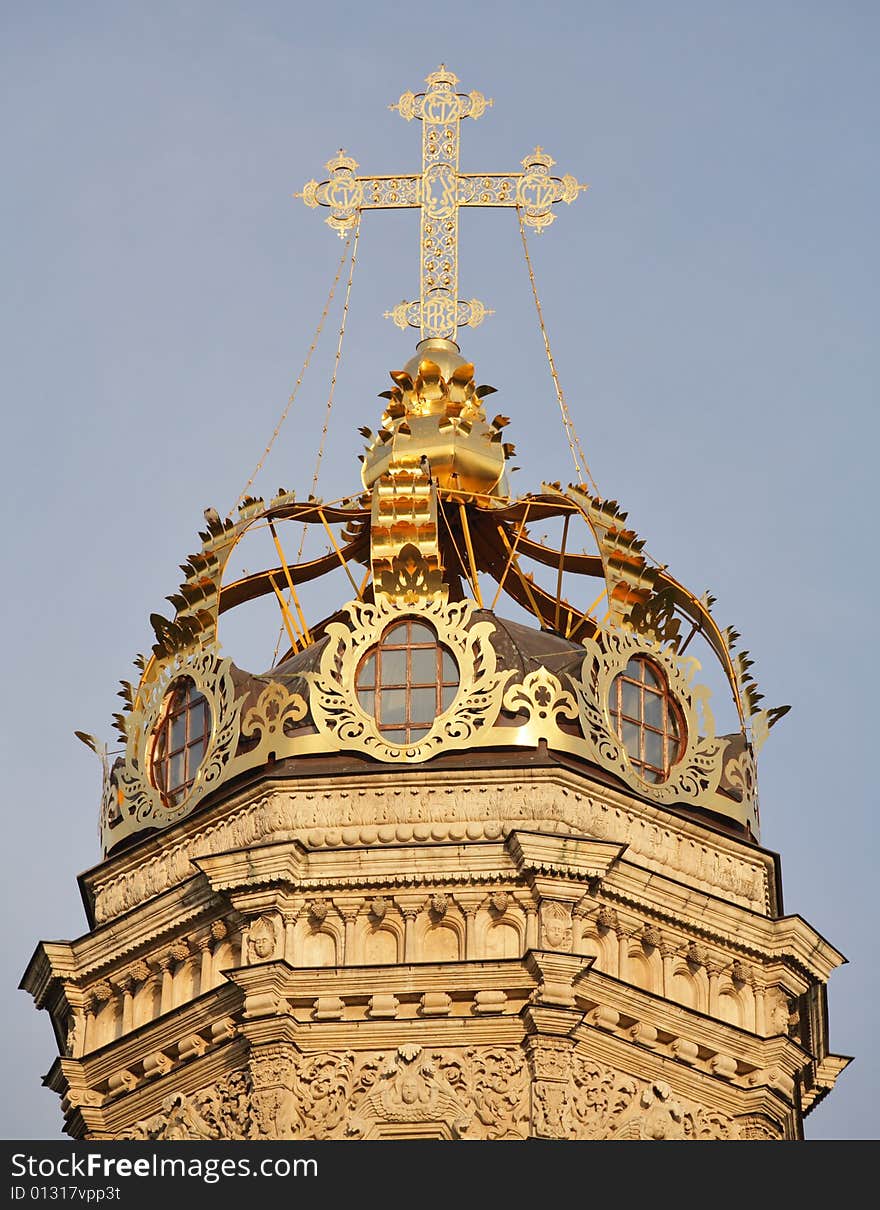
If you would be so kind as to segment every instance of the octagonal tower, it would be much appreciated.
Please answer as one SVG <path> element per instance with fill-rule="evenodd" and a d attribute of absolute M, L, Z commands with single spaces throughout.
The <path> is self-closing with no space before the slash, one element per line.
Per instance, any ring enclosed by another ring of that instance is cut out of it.
<path fill-rule="evenodd" d="M 622 509 L 581 482 L 517 496 L 510 491 L 508 417 L 485 410 L 489 394 L 458 347 L 457 328 L 485 316 L 483 304 L 457 300 L 457 224 L 460 205 L 515 205 L 521 222 L 540 231 L 581 188 L 538 149 L 507 177 L 472 177 L 458 172 L 458 122 L 485 111 L 481 94 L 455 94 L 455 76 L 441 66 L 425 93 L 400 97 L 400 114 L 423 121 L 423 174 L 363 179 L 344 152 L 302 194 L 344 235 L 375 205 L 421 208 L 421 302 L 400 304 L 391 316 L 420 330 L 416 355 L 393 378 L 376 434 L 367 429 L 360 484 L 346 500 L 246 497 L 225 520 L 211 509 L 167 619 L 153 614 L 155 642 L 117 720 L 125 751 L 105 766 L 101 810 L 102 860 L 80 877 L 89 926 L 74 942 L 40 942 L 22 983 L 52 1018 L 59 1052 L 45 1080 L 61 1097 L 67 1132 L 77 1138 L 792 1139 L 848 1061 L 829 1051 L 825 986 L 842 956 L 799 916 L 782 914 L 779 860 L 760 846 L 755 756 L 786 708 L 762 709 L 748 659 L 711 607 L 650 559 Z M 269 670 L 245 671 L 219 648 L 220 616 L 267 596 L 278 599 L 286 640 Z M 325 617 L 308 616 L 301 588 L 342 567 L 352 591 Z M 257 573 L 231 575 L 239 546 L 268 530 L 278 560 Z M 712 662 L 737 728 L 719 735 L 699 668 Z M 287 561 L 287 535 L 305 525 L 328 537 L 320 557 Z"/>

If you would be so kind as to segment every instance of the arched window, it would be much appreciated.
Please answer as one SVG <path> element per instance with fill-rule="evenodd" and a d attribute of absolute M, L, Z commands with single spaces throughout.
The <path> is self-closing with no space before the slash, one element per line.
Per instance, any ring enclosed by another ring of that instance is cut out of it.
<path fill-rule="evenodd" d="M 192 787 L 198 769 L 204 757 L 210 732 L 210 707 L 189 676 L 174 681 L 166 696 L 164 712 L 155 734 L 151 763 L 152 779 L 166 806 L 174 807 L 182 802 Z"/>
<path fill-rule="evenodd" d="M 450 652 L 440 645 L 432 628 L 416 619 L 407 619 L 391 626 L 384 634 L 378 646 L 367 653 L 358 668 L 356 686 L 359 703 L 366 712 L 373 715 L 384 738 L 390 743 L 407 744 L 421 739 L 430 729 L 437 715 L 450 706 L 458 687 L 459 676 L 457 665 Z"/>
<path fill-rule="evenodd" d="M 609 706 L 614 724 L 632 765 L 640 777 L 653 784 L 665 781 L 673 765 L 680 759 L 684 749 L 685 729 L 682 714 L 669 688 L 664 674 L 658 666 L 644 657 L 637 656 L 630 659 L 625 670 L 612 681 Z"/>

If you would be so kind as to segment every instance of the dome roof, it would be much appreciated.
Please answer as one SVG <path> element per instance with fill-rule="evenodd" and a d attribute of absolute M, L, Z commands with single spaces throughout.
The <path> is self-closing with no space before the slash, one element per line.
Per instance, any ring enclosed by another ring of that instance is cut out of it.
<path fill-rule="evenodd" d="M 174 616 L 150 615 L 156 640 L 149 655 L 137 657 L 138 683 L 123 682 L 124 712 L 114 716 L 126 753 L 104 776 L 101 825 L 105 850 L 183 818 L 237 779 L 289 761 L 343 753 L 399 769 L 496 751 L 550 751 L 609 777 L 663 807 L 708 810 L 757 836 L 755 755 L 765 735 L 787 708 L 762 709 L 748 653 L 736 649 L 738 633 L 715 622 L 710 595 L 695 595 L 653 558 L 617 503 L 585 484 L 544 483 L 539 492 L 516 495 L 510 488 L 514 445 L 503 437 L 510 418 L 484 408 L 495 388 L 480 383 L 456 341 L 459 328 L 477 325 L 489 313 L 479 300 L 458 298 L 457 211 L 462 204 L 516 207 L 528 263 L 526 227 L 540 232 L 552 223 L 554 205 L 573 202 L 583 187 L 572 176 L 551 177 L 552 158 L 539 148 L 522 160 L 522 172 L 475 177 L 458 173 L 459 119 L 480 117 L 488 104 L 480 93 L 456 94 L 453 74 L 441 66 L 421 94 L 403 93 L 396 107 L 402 116 L 427 122 L 421 177 L 359 177 L 357 162 L 342 151 L 327 164 L 328 180 L 308 182 L 301 195 L 307 205 L 328 207 L 330 227 L 356 239 L 362 210 L 403 206 L 421 210 L 420 297 L 387 313 L 400 326 L 420 329 L 415 355 L 392 375 L 376 433 L 366 426 L 361 483 L 350 495 L 332 503 L 280 489 L 271 499 L 245 495 L 233 516 L 206 509 L 200 547 L 181 564 L 185 579 L 169 597 Z M 276 599 L 288 648 L 265 674 L 245 673 L 220 651 L 220 617 L 262 598 Z M 735 735 L 716 736 L 706 688 L 694 682 L 695 669 L 709 660 L 720 670 L 739 728 Z M 307 587 L 335 571 L 349 580 L 329 617 L 314 616 L 302 598 Z M 272 537 L 272 562 L 255 572 L 231 573 L 239 545 L 266 531 Z M 317 557 L 286 557 L 306 529 L 328 542 Z M 576 442 L 541 321 L 551 372 L 572 450 Z M 501 616 L 510 608 L 527 622 Z"/>

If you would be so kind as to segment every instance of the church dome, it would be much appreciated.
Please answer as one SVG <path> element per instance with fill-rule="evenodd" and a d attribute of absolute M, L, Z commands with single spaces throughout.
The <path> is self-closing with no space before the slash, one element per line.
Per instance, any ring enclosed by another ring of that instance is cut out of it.
<path fill-rule="evenodd" d="M 454 76 L 442 66 L 420 94 L 403 93 L 396 107 L 404 118 L 420 117 L 427 131 L 422 178 L 359 177 L 357 162 L 343 151 L 327 164 L 328 180 L 306 184 L 302 200 L 329 210 L 328 224 L 342 236 L 356 236 L 363 209 L 405 206 L 421 210 L 420 297 L 387 313 L 400 327 L 420 330 L 415 354 L 391 375 L 376 432 L 365 425 L 360 485 L 347 497 L 330 503 L 282 490 L 269 499 L 246 495 L 226 518 L 208 508 L 200 548 L 186 558 L 172 616 L 151 615 L 156 640 L 149 655 L 137 657 L 138 683 L 123 682 L 124 711 L 115 718 L 126 748 L 103 779 L 102 834 L 105 853 L 177 822 L 259 776 L 299 775 L 319 760 L 353 760 L 378 773 L 419 768 L 434 762 L 558 760 L 674 812 L 696 812 L 753 840 L 758 836 L 755 754 L 769 728 L 787 709 L 761 710 L 747 652 L 736 652 L 737 631 L 716 624 L 709 595 L 696 596 L 653 559 L 617 502 L 601 496 L 577 457 L 578 483 L 545 482 L 537 493 L 515 494 L 509 483 L 514 444 L 504 439 L 509 417 L 485 411 L 494 388 L 481 382 L 458 342 L 458 329 L 477 325 L 489 313 L 480 301 L 458 299 L 457 216 L 460 205 L 516 206 L 531 274 L 524 231 L 548 228 L 558 202 L 571 203 L 582 188 L 571 176 L 551 176 L 553 159 L 539 148 L 523 159 L 521 173 L 472 177 L 457 172 L 458 120 L 479 117 L 488 103 L 479 93 L 456 94 Z M 245 672 L 220 651 L 220 616 L 274 595 L 286 641 L 266 673 Z M 328 617 L 312 617 L 300 598 L 303 588 L 342 568 L 350 586 Z M 697 668 L 712 663 L 736 728 L 719 736 Z M 258 572 L 232 573 L 240 545 L 269 530 L 274 560 Z M 289 527 L 327 537 L 326 549 L 318 557 L 287 559 Z M 541 322 L 551 371 L 571 447 L 578 446 Z"/>
<path fill-rule="evenodd" d="M 824 983 L 843 958 L 798 916 L 783 916 L 777 858 L 759 847 L 755 753 L 784 708 L 764 709 L 737 631 L 716 621 L 710 595 L 696 595 L 653 556 L 619 504 L 598 492 L 583 455 L 540 322 L 577 479 L 512 491 L 508 423 L 456 338 L 488 314 L 480 301 L 458 297 L 457 226 L 460 206 L 515 207 L 527 258 L 526 226 L 540 232 L 581 189 L 538 147 L 514 174 L 459 173 L 459 120 L 485 111 L 485 97 L 454 92 L 456 78 L 442 66 L 421 94 L 403 93 L 397 111 L 424 124 L 421 175 L 364 178 L 344 151 L 302 193 L 350 243 L 349 288 L 363 210 L 404 206 L 420 210 L 420 298 L 395 306 L 389 317 L 420 332 L 414 355 L 392 374 L 348 495 L 333 501 L 290 491 L 244 496 L 226 517 L 211 507 L 166 616 L 151 614 L 154 638 L 115 720 L 125 748 L 104 770 L 100 829 L 105 860 L 80 877 L 91 932 L 76 942 L 41 943 L 22 984 L 50 1011 L 62 1054 L 45 1081 L 62 1094 L 71 1134 L 93 1138 L 623 1138 L 798 1138 L 803 1114 L 828 1091 L 847 1060 L 828 1051 Z M 264 638 L 259 656 L 244 657 L 242 635 Z M 344 337 L 347 292 L 329 402 Z"/>

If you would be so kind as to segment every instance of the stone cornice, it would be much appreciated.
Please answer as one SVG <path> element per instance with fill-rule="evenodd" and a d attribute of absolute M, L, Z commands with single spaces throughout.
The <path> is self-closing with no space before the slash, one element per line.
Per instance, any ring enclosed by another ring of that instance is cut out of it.
<path fill-rule="evenodd" d="M 532 992 L 536 983 L 520 958 L 507 959 L 435 963 L 428 962 L 381 966 L 350 966 L 326 968 L 310 968 L 294 967 L 282 960 L 229 970 L 226 977 L 245 995 L 270 989 L 294 1006 L 311 1006 L 318 997 L 334 997 L 363 1003 L 377 991 L 408 997 L 413 1003 L 426 992 L 453 992 L 469 1002 L 479 990 L 500 990 L 525 996 Z M 579 956 L 578 965 L 588 963 L 589 959 Z"/>
<path fill-rule="evenodd" d="M 738 1087 L 754 1087 L 766 1083 L 791 1101 L 799 1073 L 812 1062 L 812 1057 L 794 1040 L 782 1034 L 763 1039 L 745 1030 L 681 1005 L 676 1005 L 591 969 L 575 979 L 575 1000 L 585 1014 L 575 1033 L 593 1051 L 599 1036 L 615 1040 L 625 1050 L 637 1043 L 642 1058 L 649 1053 L 677 1062 Z"/>
<path fill-rule="evenodd" d="M 761 1082 L 745 1087 L 711 1071 L 705 1063 L 695 1065 L 670 1056 L 663 1048 L 657 1051 L 640 1047 L 637 1060 L 638 1075 L 643 1080 L 668 1082 L 676 1094 L 704 1103 L 709 1101 L 714 1108 L 735 1117 L 750 1113 L 767 1114 L 781 1123 L 789 1120 L 792 1107 L 790 1093 L 770 1083 L 767 1076 L 761 1075 Z M 631 1047 L 626 1041 L 612 1034 L 584 1026 L 573 1031 L 577 1050 L 588 1061 L 597 1062 L 619 1070 L 632 1070 L 634 1059 Z"/>
<path fill-rule="evenodd" d="M 38 946 L 22 980 L 21 987 L 31 992 L 41 1007 L 51 981 L 58 980 L 79 984 L 110 971 L 116 963 L 129 961 L 146 946 L 154 948 L 217 910 L 217 901 L 205 880 L 197 875 L 179 884 L 143 905 L 71 942 L 43 942 Z"/>
<path fill-rule="evenodd" d="M 234 1018 L 241 1010 L 241 993 L 230 983 L 226 983 L 168 1012 L 117 1040 L 87 1054 L 80 1060 L 66 1060 L 70 1063 L 78 1062 L 90 1087 L 95 1087 L 104 1083 L 116 1072 L 138 1067 L 145 1055 L 175 1051 L 182 1039 L 211 1028 L 211 1023 Z"/>
<path fill-rule="evenodd" d="M 294 839 L 194 857 L 191 864 L 198 873 L 76 941 L 43 943 L 32 958 L 21 984 L 45 1004 L 52 980 L 80 985 L 181 934 L 181 929 L 226 912 L 230 903 L 250 914 L 275 907 L 290 911 L 289 897 L 319 891 L 328 894 L 437 885 L 450 889 L 506 884 L 512 889 L 525 876 L 537 897 L 578 899 L 583 895 L 583 884 L 601 880 L 601 900 L 627 907 L 639 922 L 659 922 L 693 938 L 709 940 L 729 953 L 785 963 L 809 977 L 825 980 L 843 958 L 798 915 L 775 920 L 632 862 L 625 845 L 568 834 L 548 834 L 513 828 L 504 840 L 368 846 L 357 849 L 311 849 Z"/>
<path fill-rule="evenodd" d="M 588 881 L 604 878 L 626 850 L 627 845 L 575 836 L 565 837 L 521 829 L 510 831 L 506 841 L 506 847 L 519 871 L 532 875 L 537 874 L 561 876 L 576 881 Z"/>
<path fill-rule="evenodd" d="M 73 946 L 70 942 L 40 942 L 35 949 L 19 984 L 19 988 L 31 994 L 34 999 L 37 1008 L 44 1008 L 56 979 L 76 979 L 78 969 Z"/>
<path fill-rule="evenodd" d="M 81 887 L 88 908 L 98 920 L 117 915 L 188 875 L 190 857 L 297 836 L 312 848 L 422 842 L 444 838 L 457 840 L 500 837 L 503 824 L 528 829 L 534 820 L 543 832 L 552 827 L 628 846 L 630 859 L 659 870 L 678 866 L 688 882 L 743 905 L 769 912 L 776 900 L 776 869 L 773 855 L 751 844 L 671 813 L 558 766 L 527 768 L 480 768 L 480 784 L 475 786 L 471 770 L 445 770 L 441 782 L 429 767 L 280 781 L 269 789 L 247 787 L 81 875 Z"/>
<path fill-rule="evenodd" d="M 698 891 L 674 879 L 650 872 L 628 862 L 625 856 L 615 866 L 612 875 L 602 885 L 601 899 L 628 906 L 638 917 L 665 923 L 722 946 L 729 951 L 766 960 L 784 960 L 808 976 L 826 981 L 837 966 L 846 962 L 845 957 L 825 940 L 800 916 L 773 918 L 729 904 L 719 897 Z"/>

